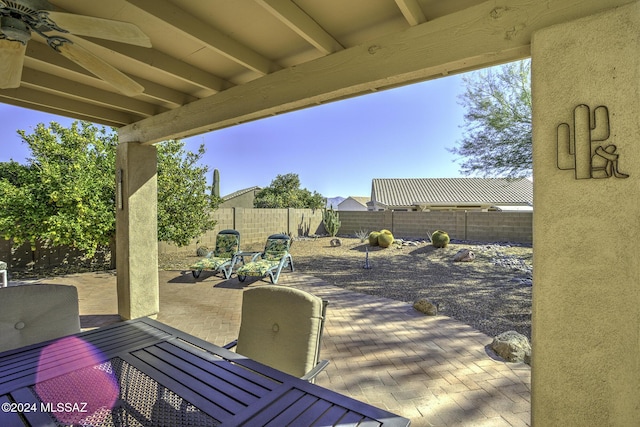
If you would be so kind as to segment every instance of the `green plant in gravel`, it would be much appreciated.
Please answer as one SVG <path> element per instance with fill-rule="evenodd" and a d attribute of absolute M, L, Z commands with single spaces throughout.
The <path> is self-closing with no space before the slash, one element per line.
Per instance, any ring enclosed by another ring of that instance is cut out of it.
<path fill-rule="evenodd" d="M 370 233 L 368 238 L 369 240 L 369 244 L 372 246 L 378 246 L 378 238 L 380 234 L 380 232 L 375 231 Z"/>
<path fill-rule="evenodd" d="M 363 229 L 356 231 L 355 236 L 361 241 L 359 242 L 363 243 L 368 239 L 369 233 L 367 230 L 361 230 Z"/>
<path fill-rule="evenodd" d="M 392 233 L 388 230 L 381 230 L 380 234 L 378 236 L 378 244 L 380 247 L 387 248 L 393 243 L 394 239 L 394 237 Z"/>
<path fill-rule="evenodd" d="M 334 211 L 331 206 L 329 210 L 325 209 L 323 211 L 323 223 L 326 230 L 330 235 L 331 237 L 335 237 L 337 234 L 341 225 L 339 218 L 338 212 Z"/>
<path fill-rule="evenodd" d="M 436 230 L 432 235 L 431 237 L 432 245 L 437 248 L 442 248 L 446 247 L 449 243 L 450 242 L 450 238 L 447 232 L 439 230 Z"/>

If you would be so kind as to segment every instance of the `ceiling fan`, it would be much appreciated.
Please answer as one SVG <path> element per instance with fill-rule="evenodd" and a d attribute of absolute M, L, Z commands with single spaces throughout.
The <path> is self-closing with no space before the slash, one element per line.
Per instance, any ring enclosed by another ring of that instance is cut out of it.
<path fill-rule="evenodd" d="M 132 96 L 142 93 L 145 89 L 139 84 L 77 43 L 63 36 L 67 34 L 93 37 L 151 48 L 150 40 L 138 27 L 131 23 L 54 11 L 52 5 L 46 0 L 0 0 L 0 89 L 20 87 L 27 42 L 31 39 L 31 33 L 33 32 L 44 38 L 49 46 L 67 58 L 109 83 L 125 95 Z"/>

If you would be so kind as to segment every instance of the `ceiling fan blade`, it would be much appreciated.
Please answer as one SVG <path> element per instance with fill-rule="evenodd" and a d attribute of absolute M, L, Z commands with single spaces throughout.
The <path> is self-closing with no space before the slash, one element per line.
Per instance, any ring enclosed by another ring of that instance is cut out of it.
<path fill-rule="evenodd" d="M 151 47 L 151 43 L 149 37 L 134 24 L 126 22 L 61 12 L 46 11 L 49 17 L 56 25 L 72 34 L 76 35 L 92 37 L 146 47 Z"/>
<path fill-rule="evenodd" d="M 77 44 L 70 42 L 65 42 L 56 48 L 62 55 L 81 66 L 110 84 L 127 96 L 134 96 L 143 93 L 144 87 L 128 77 L 124 74 L 92 53 Z"/>
<path fill-rule="evenodd" d="M 2 38 L 0 41 L 0 89 L 15 88 L 20 87 L 22 72 L 26 49 L 27 46 L 18 41 L 12 41 Z"/>

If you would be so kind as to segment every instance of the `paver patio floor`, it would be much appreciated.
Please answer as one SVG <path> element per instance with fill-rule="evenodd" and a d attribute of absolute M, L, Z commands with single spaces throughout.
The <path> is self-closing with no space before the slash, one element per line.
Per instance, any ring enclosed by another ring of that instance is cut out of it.
<path fill-rule="evenodd" d="M 492 340 L 488 336 L 451 318 L 442 316 L 428 317 L 416 311 L 407 303 L 352 292 L 328 284 L 317 278 L 295 272 L 281 274 L 279 284 L 304 289 L 329 301 L 321 357 L 332 362 L 317 378 L 317 384 L 410 418 L 413 426 L 530 426 L 530 389 L 531 370 L 528 365 L 508 363 L 493 358 L 485 348 Z M 196 282 L 188 271 L 160 271 L 160 311 L 157 320 L 221 346 L 235 338 L 239 328 L 242 291 L 250 287 L 268 284 L 268 280 L 239 282 L 235 277 L 228 280 L 205 273 Z M 78 287 L 82 327 L 88 328 L 118 320 L 117 309 L 116 278 L 113 273 L 85 273 L 44 280 L 40 283 L 62 283 Z"/>

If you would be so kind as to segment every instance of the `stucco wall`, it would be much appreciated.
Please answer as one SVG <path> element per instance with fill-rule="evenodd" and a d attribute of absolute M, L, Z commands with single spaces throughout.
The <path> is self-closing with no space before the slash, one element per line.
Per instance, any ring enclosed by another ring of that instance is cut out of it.
<path fill-rule="evenodd" d="M 599 15 L 541 30 L 534 35 L 532 46 L 532 64 L 534 187 L 534 271 L 532 352 L 532 415 L 534 426 L 634 426 L 640 423 L 640 266 L 636 245 L 640 238 L 640 72 L 640 1 Z M 596 150 L 614 145 L 619 163 L 610 166 L 611 178 L 595 167 L 602 161 Z"/>

